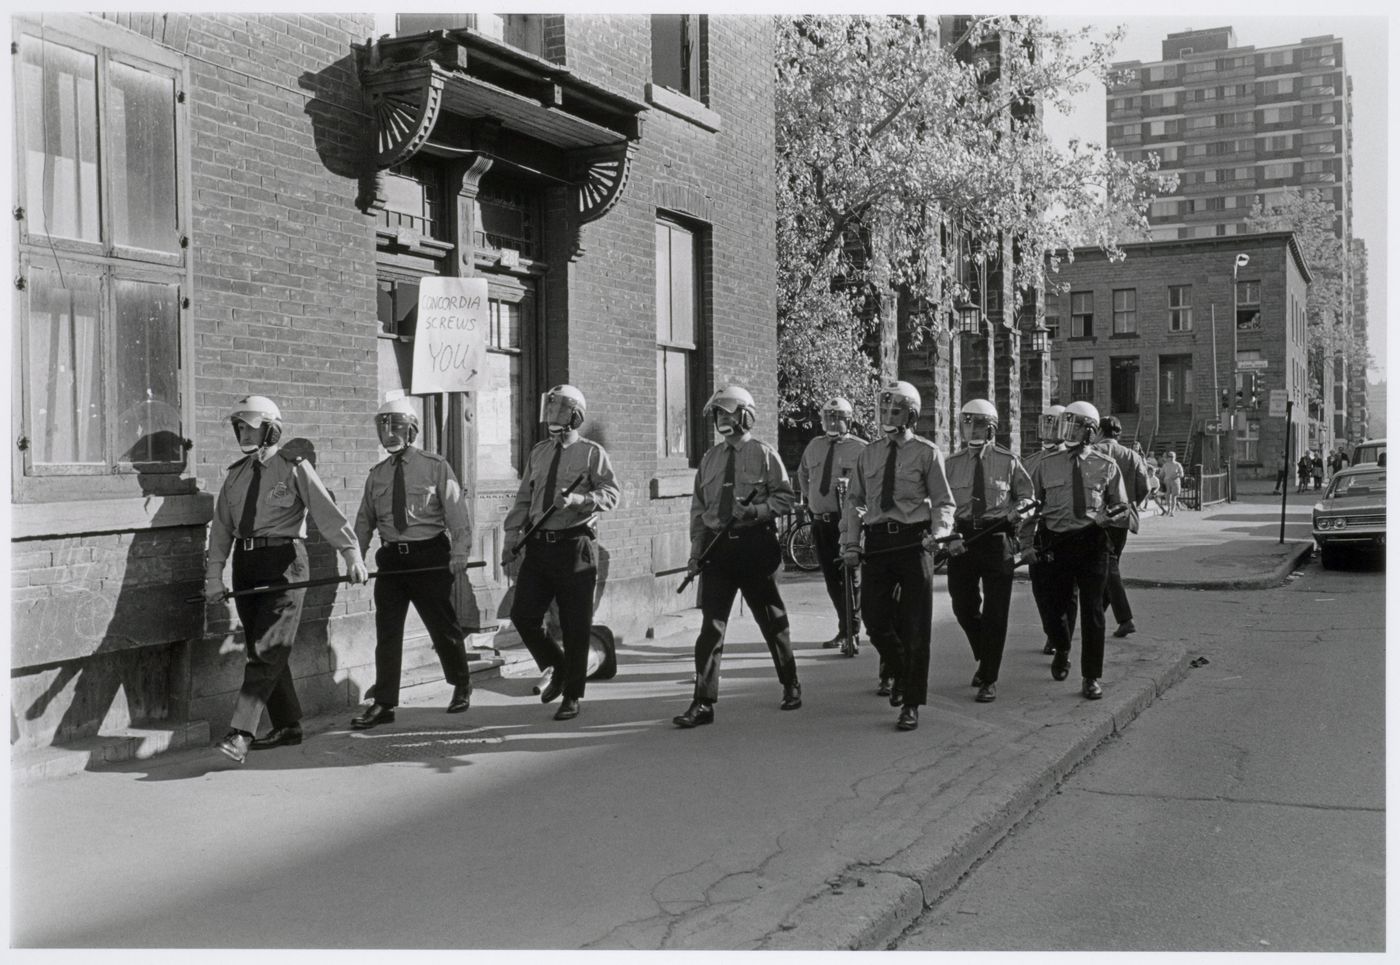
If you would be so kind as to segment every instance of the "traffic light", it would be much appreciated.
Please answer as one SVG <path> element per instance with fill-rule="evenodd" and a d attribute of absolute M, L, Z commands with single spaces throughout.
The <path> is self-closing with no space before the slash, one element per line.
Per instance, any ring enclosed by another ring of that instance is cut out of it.
<path fill-rule="evenodd" d="M 1223 389 L 1221 391 L 1220 408 L 1223 410 L 1228 410 L 1230 406 L 1229 390 Z"/>

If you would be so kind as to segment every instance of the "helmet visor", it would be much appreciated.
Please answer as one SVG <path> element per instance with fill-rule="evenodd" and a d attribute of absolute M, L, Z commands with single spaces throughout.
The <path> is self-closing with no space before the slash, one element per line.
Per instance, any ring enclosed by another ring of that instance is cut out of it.
<path fill-rule="evenodd" d="M 1039 436 L 1041 440 L 1046 442 L 1055 441 L 1060 441 L 1061 427 L 1060 429 L 1061 415 L 1050 413 L 1042 413 L 1039 418 Z"/>
<path fill-rule="evenodd" d="M 902 395 L 887 391 L 881 393 L 879 399 L 879 418 L 882 426 L 904 427 L 910 423 L 913 412 L 912 400 Z"/>
<path fill-rule="evenodd" d="M 230 421 L 236 431 L 240 423 L 255 429 L 261 427 L 268 418 L 265 413 L 253 410 L 240 410 L 230 415 Z"/>
<path fill-rule="evenodd" d="M 576 401 L 566 396 L 548 392 L 542 399 L 541 406 L 541 422 L 551 425 L 560 425 L 568 427 L 572 424 L 574 414 L 579 412 Z"/>
<path fill-rule="evenodd" d="M 1061 417 L 1060 430 L 1060 441 L 1075 445 L 1085 442 L 1087 433 L 1093 429 L 1094 425 L 1091 421 L 1082 416 L 1071 413 L 1067 413 Z"/>
<path fill-rule="evenodd" d="M 970 444 L 983 444 L 992 440 L 995 434 L 996 422 L 986 416 L 972 413 L 964 413 L 961 418 L 961 430 L 964 441 Z"/>
<path fill-rule="evenodd" d="M 824 432 L 839 434 L 848 430 L 850 425 L 850 415 L 839 409 L 828 409 L 821 412 L 821 423 Z"/>

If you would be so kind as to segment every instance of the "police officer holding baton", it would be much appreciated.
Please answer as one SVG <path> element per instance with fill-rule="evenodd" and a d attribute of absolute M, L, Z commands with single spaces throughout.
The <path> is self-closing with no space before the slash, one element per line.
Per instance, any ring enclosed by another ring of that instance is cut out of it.
<path fill-rule="evenodd" d="M 810 441 L 800 460 L 798 475 L 799 488 L 812 516 L 812 529 L 818 557 L 828 594 L 838 614 L 838 630 L 836 636 L 822 644 L 828 649 L 840 646 L 847 655 L 854 656 L 858 651 L 859 615 L 859 590 L 856 571 L 846 569 L 840 562 L 839 536 L 843 479 L 847 481 L 866 442 L 850 433 L 854 409 L 846 399 L 836 396 L 822 406 L 821 419 L 824 434 Z"/>
<path fill-rule="evenodd" d="M 381 543 L 376 555 L 377 577 L 374 589 L 376 636 L 376 678 L 371 706 L 351 720 L 352 729 L 368 729 L 394 721 L 400 690 L 404 623 L 411 603 L 427 630 L 447 682 L 454 687 L 446 712 L 461 713 L 470 707 L 471 685 L 464 633 L 458 623 L 453 602 L 454 577 L 466 573 L 471 545 L 471 525 L 464 493 L 446 459 L 413 446 L 419 432 L 419 418 L 408 398 L 386 400 L 375 415 L 377 437 L 389 456 L 369 470 L 354 530 L 363 554 L 377 531 Z M 413 574 L 395 575 L 396 570 L 414 570 Z M 420 572 L 437 566 L 438 572 Z"/>
<path fill-rule="evenodd" d="M 926 702 L 932 627 L 933 546 L 951 530 L 955 503 L 945 472 L 943 456 L 933 443 L 913 433 L 921 407 L 920 393 L 906 381 L 887 382 L 879 394 L 879 419 L 883 437 L 867 446 L 857 459 L 841 524 L 842 558 L 849 570 L 862 565 L 862 613 L 871 641 L 894 680 L 889 703 L 902 708 L 896 726 L 905 731 L 918 727 L 918 707 Z"/>
<path fill-rule="evenodd" d="M 961 410 L 960 428 L 965 447 L 947 458 L 946 473 L 956 501 L 955 530 L 958 537 L 948 542 L 947 585 L 955 617 L 966 635 L 979 666 L 971 684 L 979 689 L 975 699 L 980 703 L 994 700 L 1005 640 L 1018 542 L 1010 527 L 1019 519 L 1018 511 L 1032 499 L 1032 483 L 1016 455 L 994 443 L 998 417 L 995 407 L 986 399 L 972 399 Z"/>

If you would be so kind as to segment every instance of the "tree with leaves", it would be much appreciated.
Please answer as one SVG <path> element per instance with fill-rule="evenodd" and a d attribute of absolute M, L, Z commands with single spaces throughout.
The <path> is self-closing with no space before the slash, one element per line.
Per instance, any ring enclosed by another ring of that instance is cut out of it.
<path fill-rule="evenodd" d="M 969 297 L 965 258 L 996 258 L 1004 239 L 1015 239 L 1017 256 L 1009 266 L 1014 293 L 1055 287 L 1054 270 L 1075 246 L 1095 244 L 1119 258 L 1118 238 L 1147 229 L 1146 211 L 1157 194 L 1175 189 L 1175 178 L 1157 173 L 1155 159 L 1129 163 L 1107 148 L 1075 142 L 1059 149 L 1044 134 L 1036 113 L 1048 109 L 1064 110 L 1091 77 L 1106 78 L 1121 30 L 1094 41 L 1088 31 L 1051 31 L 1039 17 L 975 17 L 964 36 L 940 38 L 935 21 L 921 16 L 782 16 L 777 23 L 778 308 L 780 415 L 791 422 L 832 394 L 845 394 L 868 412 L 878 372 L 865 347 L 883 310 L 880 293 L 903 290 L 945 318 L 954 299 Z M 957 50 L 982 50 L 995 37 L 996 58 L 956 56 Z M 911 340 L 925 333 L 915 325 Z"/>

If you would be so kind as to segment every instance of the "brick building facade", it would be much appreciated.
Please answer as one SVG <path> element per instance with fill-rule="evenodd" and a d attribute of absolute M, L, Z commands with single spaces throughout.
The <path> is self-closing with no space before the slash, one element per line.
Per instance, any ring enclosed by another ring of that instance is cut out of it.
<path fill-rule="evenodd" d="M 1073 262 L 1062 263 L 1057 280 L 1070 286 L 1068 292 L 1046 298 L 1046 324 L 1051 330 L 1052 402 L 1091 401 L 1103 415 L 1113 414 L 1123 422 L 1125 442 L 1140 441 L 1146 451 L 1158 454 L 1172 448 L 1185 465 L 1213 464 L 1217 457 L 1207 424 L 1218 421 L 1227 426 L 1232 367 L 1237 369 L 1234 387 L 1239 408 L 1234 431 L 1235 463 L 1245 475 L 1269 475 L 1285 438 L 1285 418 L 1269 416 L 1269 391 L 1282 388 L 1294 403 L 1292 452 L 1306 444 L 1307 346 L 1305 308 L 1310 274 L 1292 233 L 1265 233 L 1224 238 L 1123 245 L 1126 258 L 1114 264 L 1097 248 L 1075 249 Z M 1242 254 L 1249 260 L 1235 272 L 1236 258 Z"/>
<path fill-rule="evenodd" d="M 537 394 L 560 381 L 578 384 L 590 399 L 586 433 L 611 451 L 624 498 L 602 523 L 599 619 L 625 638 L 679 606 L 693 465 L 712 439 L 699 407 L 718 384 L 748 384 L 760 404 L 760 436 L 776 432 L 772 36 L 767 18 L 680 16 L 403 17 L 396 36 L 375 36 L 374 18 L 356 15 L 107 14 L 17 18 L 15 249 L 12 427 L 20 444 L 12 468 L 12 743 L 21 749 L 147 726 L 177 744 L 221 732 L 242 675 L 241 633 L 228 609 L 185 604 L 201 587 L 205 529 L 226 467 L 240 457 L 224 417 L 235 398 L 255 390 L 282 405 L 288 446 L 306 454 L 347 516 L 354 516 L 367 470 L 380 459 L 371 417 L 386 394 L 403 390 L 421 406 L 424 446 L 447 455 L 472 497 L 475 555 L 490 562 L 459 586 L 459 616 L 478 651 L 508 646 L 509 577 L 500 570 L 501 522 L 517 487 L 523 455 L 538 437 Z M 308 712 L 354 704 L 374 677 L 371 591 L 342 584 L 311 589 L 292 665 Z M 486 277 L 491 331 L 478 391 L 414 396 L 411 357 L 420 282 L 437 277 Z M 311 527 L 312 576 L 333 574 L 335 558 Z M 435 661 L 422 635 L 410 641 L 406 667 Z"/>

